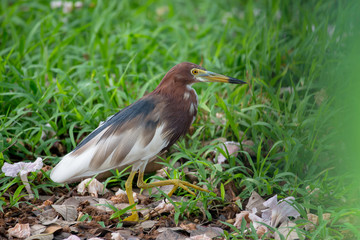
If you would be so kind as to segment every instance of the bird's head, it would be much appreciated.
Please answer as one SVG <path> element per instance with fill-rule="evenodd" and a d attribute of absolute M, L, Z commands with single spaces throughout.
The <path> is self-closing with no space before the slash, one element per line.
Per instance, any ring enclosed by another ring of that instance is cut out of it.
<path fill-rule="evenodd" d="M 243 84 L 247 84 L 244 81 L 223 75 L 209 71 L 202 67 L 193 63 L 184 62 L 176 65 L 164 76 L 163 81 L 167 81 L 172 80 L 177 83 L 188 85 L 198 82 L 219 82 L 224 83 Z"/>

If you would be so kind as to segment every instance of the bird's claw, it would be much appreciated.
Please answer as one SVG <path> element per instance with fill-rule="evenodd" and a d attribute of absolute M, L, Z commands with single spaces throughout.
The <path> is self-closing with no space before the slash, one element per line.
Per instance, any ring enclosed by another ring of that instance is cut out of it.
<path fill-rule="evenodd" d="M 134 213 L 133 211 L 132 215 L 131 215 L 128 217 L 124 219 L 123 220 L 123 221 L 128 222 L 139 222 L 139 217 L 137 213 L 136 212 Z"/>

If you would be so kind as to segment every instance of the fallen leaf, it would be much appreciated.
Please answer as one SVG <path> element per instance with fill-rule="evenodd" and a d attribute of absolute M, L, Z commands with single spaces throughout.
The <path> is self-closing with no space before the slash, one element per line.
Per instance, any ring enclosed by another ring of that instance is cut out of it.
<path fill-rule="evenodd" d="M 63 240 L 81 240 L 78 236 L 74 235 L 72 235 L 67 238 Z"/>
<path fill-rule="evenodd" d="M 310 231 L 314 230 L 316 225 L 318 225 L 318 216 L 314 214 L 310 213 L 309 214 L 308 212 L 307 217 L 310 222 L 308 223 L 304 226 L 306 231 Z"/>
<path fill-rule="evenodd" d="M 313 197 L 318 197 L 320 192 L 320 189 L 319 188 L 315 188 L 312 190 L 310 186 L 306 186 L 306 189 L 310 195 L 313 195 Z"/>
<path fill-rule="evenodd" d="M 205 235 L 211 239 L 214 238 L 221 236 L 224 232 L 224 230 L 220 228 L 216 227 L 207 227 L 199 225 L 197 225 L 195 230 L 191 231 L 190 232 L 190 236 Z"/>
<path fill-rule="evenodd" d="M 237 156 L 238 152 L 240 149 L 240 144 L 236 142 L 228 141 L 220 145 L 220 147 L 226 154 L 227 152 L 229 156 Z M 217 158 L 217 163 L 221 164 L 225 162 L 226 162 L 227 158 L 220 152 Z"/>
<path fill-rule="evenodd" d="M 58 217 L 56 217 L 52 219 L 45 218 L 41 216 L 40 215 L 39 219 L 43 225 L 50 225 L 58 221 Z"/>
<path fill-rule="evenodd" d="M 184 240 L 211 240 L 213 239 L 209 237 L 205 234 L 201 234 L 203 235 L 198 235 L 190 237 L 191 238 L 187 238 Z"/>
<path fill-rule="evenodd" d="M 77 208 L 80 204 L 80 200 L 78 198 L 74 197 L 71 197 L 67 199 L 63 202 L 62 206 L 63 205 L 72 205 L 76 207 Z"/>
<path fill-rule="evenodd" d="M 278 202 L 277 199 L 277 195 L 274 196 L 263 203 L 264 206 L 268 207 L 268 209 L 262 211 L 262 217 L 265 221 L 270 220 L 270 225 L 274 227 L 276 227 L 283 222 L 289 219 L 288 218 L 288 217 L 292 217 L 296 218 L 296 217 L 300 216 L 299 212 L 290 204 L 294 202 L 294 197 L 288 197 Z"/>
<path fill-rule="evenodd" d="M 260 217 L 253 213 L 249 213 L 249 218 L 253 224 L 253 225 L 255 229 L 256 230 L 262 226 L 265 226 L 263 225 L 261 224 L 264 223 L 268 225 L 270 224 L 270 220 L 265 219 L 261 217 Z"/>
<path fill-rule="evenodd" d="M 322 216 L 323 220 L 330 220 L 331 216 L 331 214 L 329 213 L 324 213 Z"/>
<path fill-rule="evenodd" d="M 33 209 L 35 210 L 36 209 L 45 209 L 47 207 L 52 205 L 53 204 L 53 200 L 52 198 L 47 200 L 46 200 L 41 204 L 43 205 L 37 206 Z"/>
<path fill-rule="evenodd" d="M 241 228 L 242 221 L 244 218 L 247 223 L 251 222 L 250 221 L 249 214 L 251 213 L 248 211 L 242 211 L 238 214 L 236 214 L 236 218 L 235 221 L 234 226 L 239 229 Z"/>
<path fill-rule="evenodd" d="M 75 206 L 71 205 L 52 205 L 52 206 L 55 210 L 57 212 L 63 217 L 65 221 L 75 221 L 77 218 L 77 210 Z"/>
<path fill-rule="evenodd" d="M 182 231 L 184 230 L 180 227 L 169 227 L 171 228 L 167 227 L 161 227 L 156 230 L 160 233 L 161 233 L 167 230 L 176 231 Z"/>
<path fill-rule="evenodd" d="M 275 232 L 275 240 L 279 240 L 282 239 L 279 234 L 279 233 L 283 235 L 284 236 L 286 240 L 293 240 L 300 239 L 304 239 L 304 236 L 302 236 L 301 232 L 299 236 L 298 232 L 295 230 L 296 224 L 290 221 L 285 221 L 279 226 L 278 231 L 279 232 Z"/>
<path fill-rule="evenodd" d="M 50 240 L 54 239 L 54 235 L 50 233 L 45 233 L 47 234 L 39 234 L 31 236 L 25 239 L 28 240 Z"/>
<path fill-rule="evenodd" d="M 267 227 L 263 226 L 261 226 L 257 229 L 256 233 L 259 239 L 261 239 L 264 234 L 268 231 Z"/>
<path fill-rule="evenodd" d="M 175 231 L 168 229 L 167 229 L 161 233 L 157 236 L 156 240 L 185 240 L 186 238 L 186 236 Z"/>
<path fill-rule="evenodd" d="M 30 236 L 31 230 L 30 232 L 30 227 L 28 223 L 24 224 L 17 223 L 15 226 L 15 227 L 8 229 L 8 231 L 9 237 L 24 238 L 26 238 Z"/>
<path fill-rule="evenodd" d="M 35 224 L 31 226 L 30 229 L 31 235 L 35 235 L 43 233 L 46 229 L 46 226 L 39 224 Z"/>
<path fill-rule="evenodd" d="M 252 212 L 255 207 L 257 211 L 255 214 L 260 214 L 262 210 L 266 209 L 266 207 L 262 204 L 266 201 L 255 191 L 253 191 L 248 201 L 248 203 L 245 208 L 246 211 Z"/>
<path fill-rule="evenodd" d="M 87 192 L 86 191 L 90 193 L 90 195 L 97 198 L 98 196 L 98 194 L 103 194 L 107 192 L 108 191 L 101 182 L 100 182 L 96 179 L 88 178 L 79 183 L 79 184 L 77 188 L 78 193 L 82 195 L 83 195 Z"/>
<path fill-rule="evenodd" d="M 139 226 L 140 227 L 146 230 L 149 230 L 155 226 L 155 225 L 158 221 L 149 220 L 147 221 L 142 222 Z"/>
<path fill-rule="evenodd" d="M 122 190 L 123 189 L 118 189 L 118 190 L 115 194 L 115 196 L 112 196 L 111 199 L 114 203 L 128 203 L 128 199 L 126 191 Z"/>
<path fill-rule="evenodd" d="M 170 203 L 165 202 L 165 200 L 163 200 L 158 206 L 154 208 L 154 210 L 150 212 L 150 215 L 153 217 L 158 215 L 162 213 L 168 213 L 172 211 L 174 211 L 174 206 Z"/>
<path fill-rule="evenodd" d="M 123 229 L 125 230 L 119 230 L 116 232 L 111 233 L 111 239 L 114 240 L 123 240 L 130 239 L 132 235 L 132 234 L 131 230 L 127 229 Z"/>
<path fill-rule="evenodd" d="M 196 224 L 192 223 L 188 223 L 188 224 L 181 223 L 180 226 L 181 228 L 188 231 L 191 230 L 195 230 L 196 228 Z"/>
<path fill-rule="evenodd" d="M 112 235 L 111 239 L 114 240 L 126 240 L 126 238 L 124 238 L 120 233 L 114 232 L 116 233 L 111 233 L 111 237 Z"/>
<path fill-rule="evenodd" d="M 56 232 L 62 229 L 63 228 L 59 225 L 55 224 L 56 225 L 51 225 L 46 228 L 45 233 L 51 233 L 51 234 Z"/>

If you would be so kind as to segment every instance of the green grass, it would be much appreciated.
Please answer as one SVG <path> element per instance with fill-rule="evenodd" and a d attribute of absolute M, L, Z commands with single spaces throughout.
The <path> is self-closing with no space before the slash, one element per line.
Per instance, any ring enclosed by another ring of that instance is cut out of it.
<path fill-rule="evenodd" d="M 347 44 L 355 29 L 348 27 L 359 6 L 346 1 L 178 1 L 84 1 L 84 7 L 65 14 L 61 9 L 51 9 L 48 1 L 4 1 L 0 2 L 0 152 L 0 161 L 14 162 L 32 160 L 41 155 L 49 166 L 57 163 L 62 155 L 72 150 L 83 137 L 97 127 L 100 122 L 155 88 L 166 71 L 179 62 L 186 61 L 203 64 L 209 70 L 246 80 L 250 86 L 240 86 L 201 83 L 194 86 L 199 96 L 199 114 L 194 124 L 195 133 L 179 141 L 164 163 L 170 168 L 170 176 L 184 177 L 183 168 L 197 169 L 199 180 L 213 190 L 233 180 L 239 190 L 241 199 L 247 199 L 254 189 L 264 196 L 276 194 L 283 197 L 292 195 L 306 211 L 318 214 L 325 212 L 332 214 L 329 221 L 321 221 L 315 230 L 306 234 L 309 238 L 326 239 L 360 238 L 359 219 L 360 209 L 353 197 L 353 181 L 347 173 L 340 171 L 342 156 L 338 154 L 337 129 L 332 120 L 341 115 L 343 108 L 335 103 L 334 92 L 342 75 L 334 73 L 347 70 L 340 64 L 349 49 Z M 221 166 L 208 162 L 209 153 L 219 145 L 203 144 L 221 137 L 240 142 L 244 139 L 240 132 L 254 143 L 255 157 L 243 151 L 238 158 L 230 157 L 229 162 Z M 202 198 L 189 201 L 188 211 L 198 213 L 197 201 L 203 202 L 207 218 L 212 219 L 212 203 L 229 204 L 213 194 L 201 194 Z M 46 172 L 40 182 L 31 174 L 32 189 L 55 190 Z M 0 201 L 5 202 L 4 192 L 20 183 L 9 178 L 1 178 Z M 173 167 L 177 160 L 189 160 L 178 169 Z M 306 189 L 307 185 L 312 189 L 319 188 L 318 194 L 312 196 Z M 224 113 L 225 123 L 216 117 L 216 113 Z M 53 145 L 59 142 L 64 146 L 63 152 Z M 324 89 L 325 97 L 322 102 L 318 102 Z M 182 217 L 186 208 L 179 206 L 181 210 Z M 296 91 L 285 91 L 290 88 Z"/>

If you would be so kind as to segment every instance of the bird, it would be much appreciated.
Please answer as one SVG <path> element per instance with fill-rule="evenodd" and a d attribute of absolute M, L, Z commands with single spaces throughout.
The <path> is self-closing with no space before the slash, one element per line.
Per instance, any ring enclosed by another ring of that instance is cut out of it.
<path fill-rule="evenodd" d="M 196 64 L 188 62 L 178 63 L 168 71 L 155 89 L 151 92 L 118 112 L 102 123 L 84 139 L 71 152 L 64 156 L 51 172 L 50 177 L 54 182 L 63 183 L 73 182 L 111 170 L 132 166 L 131 171 L 125 185 L 126 192 L 130 206 L 134 205 L 131 215 L 123 220 L 138 222 L 139 218 L 134 201 L 132 187 L 134 176 L 138 172 L 137 187 L 144 189 L 168 185 L 174 185 L 168 196 L 172 195 L 179 186 L 191 194 L 195 195 L 191 188 L 201 191 L 209 192 L 208 190 L 178 179 L 173 179 L 149 183 L 145 183 L 143 179 L 146 166 L 158 155 L 169 149 L 178 139 L 186 134 L 197 116 L 198 96 L 192 85 L 201 82 L 214 82 L 238 84 L 246 84 L 245 81 L 208 71 L 204 68 Z"/>

